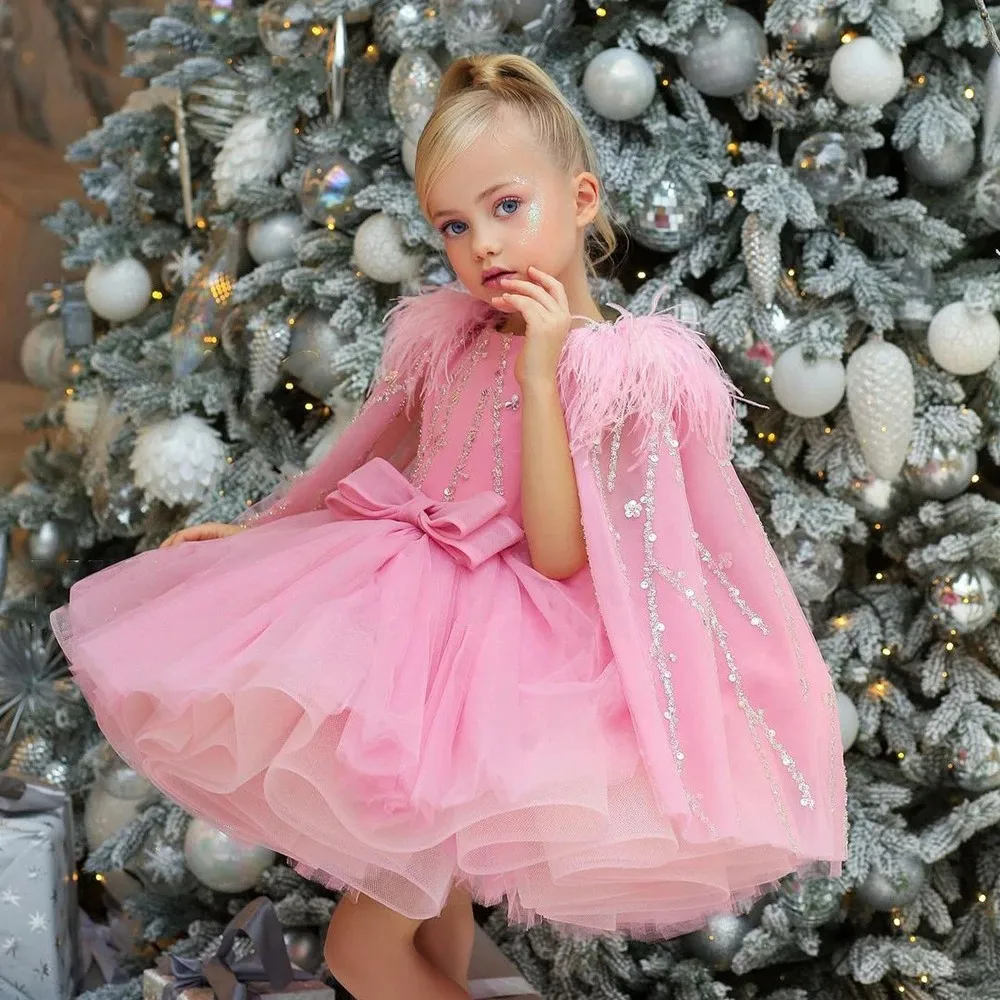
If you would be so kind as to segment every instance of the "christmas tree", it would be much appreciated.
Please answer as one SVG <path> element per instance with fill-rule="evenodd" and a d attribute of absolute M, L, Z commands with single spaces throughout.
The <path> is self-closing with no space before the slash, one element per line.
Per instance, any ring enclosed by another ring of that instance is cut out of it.
<path fill-rule="evenodd" d="M 1000 831 L 1000 627 L 1000 322 L 1000 56 L 988 11 L 934 0 L 782 0 L 738 7 L 715 0 L 574 4 L 562 0 L 267 0 L 191 0 L 116 14 L 134 55 L 127 72 L 150 83 L 71 148 L 89 204 L 65 203 L 48 225 L 66 240 L 65 279 L 34 296 L 39 321 L 23 341 L 25 374 L 51 391 L 51 405 L 32 422 L 47 438 L 25 456 L 25 478 L 0 504 L 10 540 L 0 636 L 0 720 L 12 764 L 82 794 L 85 868 L 136 919 L 141 947 L 124 963 L 135 974 L 165 946 L 193 955 L 212 944 L 226 918 L 255 893 L 275 899 L 291 954 L 304 968 L 320 968 L 322 932 L 335 899 L 258 848 L 236 849 L 203 821 L 194 821 L 109 754 L 45 627 L 73 580 L 151 546 L 182 525 L 234 518 L 288 474 L 319 459 L 364 397 L 380 354 L 385 313 L 397 295 L 449 281 L 438 234 L 422 219 L 410 179 L 416 140 L 432 108 L 443 65 L 472 51 L 515 51 L 535 59 L 554 77 L 593 135 L 612 212 L 630 239 L 594 284 L 598 299 L 644 313 L 656 301 L 705 334 L 748 401 L 733 456 L 815 632 L 837 686 L 851 810 L 850 856 L 843 877 L 792 877 L 747 915 L 719 917 L 701 932 L 667 943 L 564 939 L 548 927 L 507 928 L 499 911 L 481 918 L 549 1000 L 731 997 L 766 1000 L 1000 997 Z M 136 980 L 96 991 L 98 1000 L 139 995 Z"/>

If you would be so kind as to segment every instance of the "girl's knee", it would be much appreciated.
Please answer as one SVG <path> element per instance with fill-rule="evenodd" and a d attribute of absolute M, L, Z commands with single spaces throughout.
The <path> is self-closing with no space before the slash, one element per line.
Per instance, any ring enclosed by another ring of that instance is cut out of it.
<path fill-rule="evenodd" d="M 324 956 L 329 970 L 346 989 L 352 992 L 352 983 L 356 984 L 361 977 L 369 975 L 380 960 L 384 960 L 385 949 L 400 946 L 410 946 L 420 922 L 411 920 L 362 895 L 357 901 L 345 897 L 338 903 L 331 917 L 324 948 Z"/>

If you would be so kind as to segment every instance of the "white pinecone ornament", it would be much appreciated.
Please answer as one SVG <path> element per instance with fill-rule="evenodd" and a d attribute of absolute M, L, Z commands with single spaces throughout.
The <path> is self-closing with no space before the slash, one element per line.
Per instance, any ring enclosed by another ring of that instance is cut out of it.
<path fill-rule="evenodd" d="M 242 188 L 269 181 L 276 177 L 288 164 L 292 151 L 292 131 L 285 124 L 277 124 L 266 115 L 248 114 L 237 120 L 224 141 L 215 160 L 213 171 L 216 194 L 221 208 L 227 208 Z"/>
<path fill-rule="evenodd" d="M 184 414 L 146 426 L 140 431 L 129 463 L 136 483 L 146 494 L 171 506 L 188 505 L 204 499 L 224 466 L 225 448 L 217 431 L 195 414 Z"/>
<path fill-rule="evenodd" d="M 765 307 L 769 307 L 774 303 L 781 271 L 780 236 L 778 229 L 766 225 L 757 213 L 750 213 L 744 222 L 741 233 L 743 255 L 750 287 L 754 295 Z"/>

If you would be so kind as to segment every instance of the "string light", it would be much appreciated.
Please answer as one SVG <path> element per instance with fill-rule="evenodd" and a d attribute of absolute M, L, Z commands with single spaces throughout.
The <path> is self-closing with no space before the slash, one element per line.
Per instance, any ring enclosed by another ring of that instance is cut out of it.
<path fill-rule="evenodd" d="M 304 405 L 304 407 L 307 411 L 311 411 L 314 407 L 314 403 L 308 402 Z"/>
<path fill-rule="evenodd" d="M 734 199 L 735 197 L 735 191 L 729 188 L 726 192 L 726 197 L 730 199 Z"/>
<path fill-rule="evenodd" d="M 823 433 L 827 435 L 831 434 L 832 432 L 832 427 L 828 426 L 827 425 L 824 429 Z"/>
<path fill-rule="evenodd" d="M 661 85 L 664 87 L 669 87 L 671 82 L 669 78 L 665 77 L 661 80 Z"/>
<path fill-rule="evenodd" d="M 734 156 L 739 154 L 740 150 L 740 144 L 735 141 L 731 141 L 727 144 L 726 149 L 729 154 Z"/>
<path fill-rule="evenodd" d="M 203 217 L 199 217 L 196 221 L 196 227 L 201 230 L 207 229 L 207 220 Z"/>
<path fill-rule="evenodd" d="M 963 91 L 963 95 L 966 99 L 970 100 L 974 99 L 975 95 L 975 89 L 971 87 L 966 87 Z"/>
<path fill-rule="evenodd" d="M 377 61 L 380 55 L 379 47 L 376 44 L 372 43 L 366 46 L 365 53 L 366 58 L 373 62 Z"/>
<path fill-rule="evenodd" d="M 766 374 L 763 378 L 763 382 L 766 384 L 770 384 L 771 380 L 771 376 Z"/>
<path fill-rule="evenodd" d="M 850 623 L 850 619 L 848 615 L 844 614 L 840 614 L 833 619 L 832 624 L 838 628 L 846 628 Z"/>
<path fill-rule="evenodd" d="M 163 299 L 163 292 L 159 290 L 152 290 L 151 296 L 153 299 L 158 301 Z"/>
<path fill-rule="evenodd" d="M 295 386 L 293 382 L 286 382 L 284 386 L 286 390 L 292 390 L 296 387 Z"/>
<path fill-rule="evenodd" d="M 881 654 L 888 657 L 892 655 L 892 651 L 891 647 L 887 646 L 883 646 L 881 649 Z"/>
<path fill-rule="evenodd" d="M 955 646 L 954 642 L 949 641 L 945 643 L 945 649 L 950 652 L 954 650 Z"/>
<path fill-rule="evenodd" d="M 884 574 L 880 571 L 876 572 L 874 577 L 876 581 L 882 581 L 884 578 Z M 881 528 L 881 524 L 876 524 L 874 527 L 877 529 Z"/>
<path fill-rule="evenodd" d="M 868 692 L 873 698 L 881 699 L 885 697 L 889 691 L 890 687 L 889 683 L 886 680 L 882 679 L 869 686 Z"/>
<path fill-rule="evenodd" d="M 987 895 L 981 892 L 977 894 L 977 898 L 978 902 L 983 903 L 987 903 Z"/>
<path fill-rule="evenodd" d="M 857 38 L 857 33 L 851 30 L 846 30 L 840 37 L 841 43 L 845 45 L 848 44 Z"/>
<path fill-rule="evenodd" d="M 607 15 L 607 11 L 604 7 L 600 7 L 595 10 L 596 16 L 602 18 Z"/>
<path fill-rule="evenodd" d="M 980 482 L 980 477 L 978 473 L 971 475 L 970 482 L 974 484 Z"/>
<path fill-rule="evenodd" d="M 786 273 L 790 277 L 794 277 L 796 272 L 794 268 L 789 268 Z"/>
<path fill-rule="evenodd" d="M 637 278 L 641 280 L 645 279 L 646 277 L 646 272 L 644 271 L 641 271 L 637 272 Z"/>

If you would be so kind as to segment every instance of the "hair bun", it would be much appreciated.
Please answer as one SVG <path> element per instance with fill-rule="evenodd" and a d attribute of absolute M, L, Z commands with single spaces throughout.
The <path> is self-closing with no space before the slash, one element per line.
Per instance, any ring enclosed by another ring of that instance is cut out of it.
<path fill-rule="evenodd" d="M 521 56 L 510 54 L 484 54 L 459 58 L 450 65 L 443 76 L 438 96 L 439 104 L 463 92 L 477 90 L 487 91 L 499 97 L 509 99 L 529 91 L 545 90 L 544 81 L 540 79 L 540 71 L 533 63 Z"/>

